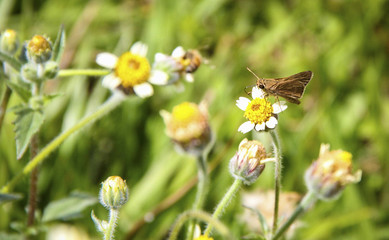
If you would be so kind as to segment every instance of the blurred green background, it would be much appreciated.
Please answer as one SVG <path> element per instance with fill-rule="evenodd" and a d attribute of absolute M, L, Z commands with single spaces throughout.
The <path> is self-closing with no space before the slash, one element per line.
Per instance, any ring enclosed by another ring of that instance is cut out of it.
<path fill-rule="evenodd" d="M 200 102 L 206 93 L 213 97 L 209 107 L 210 123 L 216 135 L 216 142 L 208 161 L 218 164 L 211 174 L 210 192 L 205 209 L 211 212 L 233 180 L 228 171 L 228 163 L 243 138 L 253 136 L 238 133 L 237 128 L 244 120 L 242 111 L 235 106 L 236 98 L 245 95 L 244 88 L 255 83 L 255 77 L 245 69 L 249 67 L 261 77 L 283 77 L 310 69 L 314 74 L 300 105 L 292 105 L 280 115 L 278 129 L 283 149 L 283 191 L 295 191 L 304 195 L 306 190 L 303 179 L 304 171 L 318 155 L 320 143 L 330 143 L 332 149 L 343 149 L 352 153 L 355 167 L 364 170 L 361 183 L 347 187 L 339 199 L 332 202 L 320 202 L 302 218 L 303 224 L 293 239 L 389 239 L 389 165 L 387 160 L 389 137 L 389 0 L 322 0 L 312 1 L 290 0 L 237 1 L 229 0 L 104 1 L 58 0 L 1 0 L 0 5 L 0 30 L 11 28 L 17 30 L 22 40 L 30 39 L 34 34 L 45 34 L 54 40 L 61 23 L 66 27 L 67 43 L 61 68 L 98 68 L 94 60 L 97 53 L 106 51 L 120 54 L 129 48 L 134 41 L 142 41 L 149 45 L 148 58 L 153 61 L 155 52 L 169 53 L 177 46 L 199 49 L 209 63 L 201 66 L 195 74 L 195 83 L 186 83 L 184 92 L 177 93 L 173 87 L 156 87 L 154 96 L 145 100 L 131 98 L 108 115 L 68 140 L 44 162 L 40 168 L 38 205 L 41 212 L 50 202 L 64 198 L 75 190 L 97 196 L 101 182 L 111 175 L 118 175 L 127 180 L 130 191 L 130 200 L 122 211 L 116 239 L 164 239 L 177 215 L 191 207 L 195 197 L 195 188 L 188 192 L 170 207 L 155 216 L 153 221 L 137 225 L 144 216 L 196 176 L 196 165 L 193 157 L 177 154 L 165 133 L 164 125 L 159 113 L 162 108 L 171 111 L 174 106 L 184 101 Z M 42 147 L 63 130 L 73 125 L 84 115 L 93 111 L 110 95 L 101 85 L 101 80 L 93 77 L 75 77 L 52 80 L 47 83 L 46 92 L 62 94 L 46 107 L 46 118 L 40 138 Z M 0 185 L 3 185 L 22 169 L 29 156 L 16 162 L 13 126 L 14 115 L 8 114 L 2 127 L 0 139 Z M 0 206 L 0 228 L 1 232 L 16 233 L 15 226 L 25 222 L 28 187 L 27 178 L 17 184 L 15 191 L 24 194 L 23 200 Z M 100 238 L 89 216 L 92 207 L 99 218 L 106 218 L 107 214 L 101 205 L 96 204 L 84 211 L 78 218 L 49 222 L 48 227 L 61 223 L 77 226 L 94 239 Z M 238 237 L 250 232 L 239 216 L 243 210 L 238 195 L 221 219 Z M 270 163 L 257 182 L 243 191 L 273 188 L 273 168 Z M 12 95 L 9 108 L 20 101 L 17 96 Z M 262 133 L 261 137 L 271 152 L 267 134 Z M 44 231 L 37 238 L 44 239 Z"/>

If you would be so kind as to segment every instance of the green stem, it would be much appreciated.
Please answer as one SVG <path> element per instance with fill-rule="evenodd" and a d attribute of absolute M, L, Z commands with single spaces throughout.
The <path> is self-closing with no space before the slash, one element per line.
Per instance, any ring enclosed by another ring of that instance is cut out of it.
<path fill-rule="evenodd" d="M 197 157 L 198 175 L 198 180 L 197 191 L 195 201 L 193 206 L 193 210 L 201 210 L 204 204 L 206 193 L 207 195 L 208 189 L 207 164 L 206 162 L 207 160 L 207 154 L 204 152 L 201 156 Z M 192 221 L 189 226 L 188 230 L 187 239 L 190 240 L 193 238 L 194 231 L 195 229 L 196 221 Z"/>
<path fill-rule="evenodd" d="M 193 211 L 195 210 L 191 210 L 183 213 L 178 217 L 175 223 L 172 228 L 172 230 L 168 239 L 169 240 L 176 240 L 180 231 L 180 230 L 185 223 L 185 222 L 194 218 L 198 219 L 213 225 L 221 235 L 223 235 L 224 239 L 232 239 L 232 235 L 229 231 L 227 227 L 222 224 L 219 220 L 214 218 L 207 213 L 203 211 L 199 210 Z"/>
<path fill-rule="evenodd" d="M 0 193 L 5 193 L 9 192 L 12 187 L 24 176 L 28 174 L 39 164 L 52 152 L 57 148 L 58 148 L 60 144 L 72 134 L 86 126 L 86 125 L 95 121 L 99 119 L 119 105 L 126 98 L 118 93 L 117 94 L 113 94 L 110 98 L 93 113 L 83 118 L 82 120 L 72 127 L 59 135 L 41 150 L 38 155 L 33 158 L 23 169 L 20 173 L 15 176 L 10 182 L 1 189 Z"/>
<path fill-rule="evenodd" d="M 313 192 L 309 191 L 304 197 L 297 207 L 293 213 L 288 219 L 276 232 L 272 240 L 275 240 L 282 236 L 284 233 L 297 218 L 301 214 L 307 210 L 312 204 L 314 204 L 317 199 L 316 195 Z"/>
<path fill-rule="evenodd" d="M 58 76 L 61 77 L 76 76 L 80 75 L 93 76 L 103 76 L 108 74 L 112 71 L 111 70 L 101 69 L 62 69 L 61 71 L 60 69 Z"/>
<path fill-rule="evenodd" d="M 230 188 L 224 196 L 223 198 L 216 208 L 212 216 L 213 219 L 219 219 L 224 210 L 228 205 L 230 202 L 232 198 L 239 189 L 243 183 L 243 181 L 242 180 L 237 178 L 231 186 Z M 204 232 L 204 235 L 209 235 L 213 227 L 211 223 L 207 226 L 207 227 Z"/>
<path fill-rule="evenodd" d="M 110 208 L 110 217 L 107 229 L 104 232 L 104 240 L 110 240 L 114 239 L 114 235 L 115 227 L 117 222 L 119 211 L 119 209 Z"/>
<path fill-rule="evenodd" d="M 281 154 L 280 142 L 276 130 L 271 130 L 270 133 L 272 139 L 273 147 L 275 162 L 275 193 L 274 212 L 273 221 L 272 234 L 274 235 L 277 230 L 278 226 L 278 221 L 279 203 L 279 199 L 281 187 L 281 171 L 282 167 Z"/>

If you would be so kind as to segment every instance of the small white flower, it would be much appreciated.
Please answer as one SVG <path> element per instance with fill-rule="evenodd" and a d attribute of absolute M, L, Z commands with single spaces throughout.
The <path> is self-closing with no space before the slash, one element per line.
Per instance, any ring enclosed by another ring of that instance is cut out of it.
<path fill-rule="evenodd" d="M 277 118 L 277 114 L 285 110 L 287 107 L 284 102 L 277 102 L 272 105 L 266 98 L 264 92 L 256 86 L 252 88 L 252 95 L 253 101 L 245 97 L 241 97 L 236 101 L 236 105 L 242 110 L 245 111 L 244 117 L 249 120 L 240 125 L 238 132 L 246 133 L 254 129 L 257 131 L 262 131 L 267 129 L 271 129 L 275 128 L 278 122 Z"/>
<path fill-rule="evenodd" d="M 102 83 L 103 86 L 113 91 L 120 91 L 127 94 L 134 93 L 140 97 L 143 98 L 153 95 L 153 88 L 149 82 L 157 82 L 157 78 L 162 76 L 154 76 L 152 80 L 151 68 L 149 62 L 145 57 L 148 49 L 147 45 L 140 42 L 135 42 L 132 46 L 129 51 L 124 53 L 119 57 L 116 56 L 110 53 L 101 53 L 97 55 L 96 62 L 101 66 L 113 70 L 112 72 L 104 77 Z"/>

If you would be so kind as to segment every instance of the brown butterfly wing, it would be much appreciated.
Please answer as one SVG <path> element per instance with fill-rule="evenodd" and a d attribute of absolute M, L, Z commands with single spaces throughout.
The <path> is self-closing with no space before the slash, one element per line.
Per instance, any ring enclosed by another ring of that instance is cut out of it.
<path fill-rule="evenodd" d="M 312 78 L 312 71 L 305 71 L 283 78 L 267 79 L 266 84 L 267 92 L 273 95 L 283 97 L 288 101 L 292 103 L 299 104 L 300 102 L 298 99 L 302 97 L 306 86 Z"/>

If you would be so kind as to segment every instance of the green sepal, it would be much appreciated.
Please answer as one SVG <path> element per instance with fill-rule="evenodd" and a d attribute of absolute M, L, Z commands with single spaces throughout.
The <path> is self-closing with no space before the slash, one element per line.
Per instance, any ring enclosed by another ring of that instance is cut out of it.
<path fill-rule="evenodd" d="M 32 96 L 30 89 L 28 89 L 26 84 L 21 83 L 17 83 L 10 81 L 6 81 L 7 84 L 9 88 L 21 98 L 24 103 L 28 103 L 29 100 Z"/>
<path fill-rule="evenodd" d="M 65 30 L 63 25 L 61 25 L 55 42 L 53 48 L 52 56 L 52 60 L 57 62 L 58 64 L 62 56 L 64 50 L 66 38 Z"/>
<path fill-rule="evenodd" d="M 256 214 L 259 220 L 262 230 L 262 231 L 266 237 L 266 235 L 267 235 L 269 231 L 269 227 L 264 216 L 262 214 L 258 209 L 253 208 L 243 205 L 243 207 L 248 208 L 246 209 L 250 210 Z"/>
<path fill-rule="evenodd" d="M 42 111 L 38 110 L 34 110 L 28 107 L 21 107 L 14 112 L 17 116 L 15 122 L 14 121 L 15 127 L 16 148 L 17 154 L 17 159 L 21 158 L 25 152 L 29 144 L 31 139 L 35 133 L 37 133 L 44 121 L 44 116 Z"/>
<path fill-rule="evenodd" d="M 10 194 L 0 193 L 0 204 L 2 204 L 6 202 L 15 201 L 19 200 L 23 197 L 22 196 L 21 194 L 14 194 L 16 193 Z"/>
<path fill-rule="evenodd" d="M 22 64 L 19 60 L 12 56 L 0 50 L 0 60 L 7 63 L 11 66 L 17 71 L 20 71 L 22 66 Z"/>
<path fill-rule="evenodd" d="M 43 214 L 42 221 L 45 222 L 56 220 L 67 220 L 82 217 L 81 212 L 88 207 L 97 203 L 98 199 L 94 196 L 85 193 L 73 192 L 68 197 L 49 203 L 45 209 Z"/>

